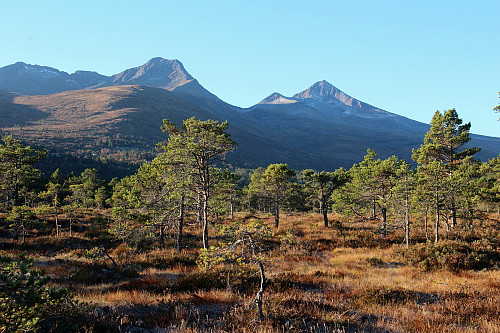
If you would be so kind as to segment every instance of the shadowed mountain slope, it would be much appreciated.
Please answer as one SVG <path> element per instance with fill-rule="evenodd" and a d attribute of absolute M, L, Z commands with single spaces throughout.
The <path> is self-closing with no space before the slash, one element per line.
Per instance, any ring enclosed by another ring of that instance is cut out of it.
<path fill-rule="evenodd" d="M 383 158 L 394 155 L 411 162 L 411 156 L 412 148 L 417 148 L 423 143 L 423 139 L 430 126 L 378 108 L 358 100 L 346 94 L 326 81 L 319 81 L 307 89 L 289 98 L 278 93 L 273 93 L 256 105 L 244 111 L 247 116 L 253 118 L 268 127 L 270 137 L 285 138 L 296 148 L 307 151 L 317 157 L 321 156 L 325 159 L 322 164 L 331 169 L 340 166 L 348 167 L 360 161 L 368 148 L 373 149 Z M 479 147 L 483 150 L 477 154 L 478 158 L 485 160 L 497 156 L 500 152 L 500 139 L 472 134 L 470 145 Z"/>
<path fill-rule="evenodd" d="M 18 135 L 30 141 L 53 148 L 59 148 L 63 150 L 80 149 L 86 146 L 98 150 L 100 146 L 113 147 L 150 149 L 157 142 L 166 138 L 160 129 L 162 119 L 167 118 L 180 123 L 189 114 L 198 118 L 211 118 L 206 111 L 163 89 L 141 86 L 117 86 L 86 90 L 68 91 L 51 95 L 24 96 L 5 93 L 0 101 L 0 116 L 4 119 L 9 119 L 8 123 L 1 125 L 4 131 Z"/>
<path fill-rule="evenodd" d="M 0 91 L 0 130 L 20 137 L 32 144 L 44 146 L 56 151 L 103 156 L 112 151 L 126 152 L 131 149 L 151 151 L 157 142 L 167 139 L 160 129 L 163 119 L 168 119 L 179 125 L 189 117 L 229 122 L 229 130 L 239 149 L 229 154 L 228 160 L 238 166 L 253 168 L 274 163 L 287 163 L 295 169 L 314 168 L 320 170 L 331 170 L 342 166 L 348 168 L 362 159 L 368 148 L 374 149 L 382 159 L 394 155 L 411 162 L 411 149 L 419 147 L 430 126 L 380 109 L 351 97 L 326 81 L 320 81 L 289 98 L 276 92 L 251 108 L 243 109 L 226 103 L 205 89 L 185 69 L 179 61 L 154 58 L 145 64 L 108 77 L 92 72 L 80 71 L 70 74 L 47 67 L 18 63 L 0 69 L 0 89 L 12 92 Z M 472 135 L 471 145 L 483 148 L 477 156 L 483 160 L 497 156 L 500 151 L 500 138 Z"/>
<path fill-rule="evenodd" d="M 143 86 L 114 86 L 88 90 L 69 91 L 51 95 L 25 96 L 0 91 L 0 129 L 5 133 L 12 134 L 25 140 L 30 144 L 46 147 L 53 152 L 79 152 L 87 154 L 101 154 L 102 150 L 125 151 L 132 149 L 151 151 L 157 143 L 168 138 L 160 129 L 163 119 L 168 119 L 180 126 L 183 120 L 193 116 L 201 120 L 212 119 L 223 121 L 227 120 L 219 114 L 203 108 L 165 89 Z M 245 128 L 229 123 L 229 130 L 233 135 L 233 139 L 240 144 L 240 148 L 230 158 L 239 165 L 251 167 L 257 163 L 265 164 L 269 156 L 277 156 L 282 150 L 280 144 Z"/>

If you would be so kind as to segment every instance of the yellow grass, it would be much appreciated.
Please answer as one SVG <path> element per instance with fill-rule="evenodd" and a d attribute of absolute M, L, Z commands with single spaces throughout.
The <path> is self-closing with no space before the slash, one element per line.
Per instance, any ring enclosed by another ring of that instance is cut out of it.
<path fill-rule="evenodd" d="M 118 306 L 129 305 L 153 305 L 159 302 L 166 302 L 173 299 L 171 295 L 158 295 L 158 294 L 145 291 L 129 290 L 118 290 L 114 291 L 103 292 L 95 291 L 87 291 L 78 295 L 78 299 L 85 302 L 92 302 L 98 305 Z"/>
<path fill-rule="evenodd" d="M 229 290 L 222 286 L 201 289 L 196 285 L 187 285 L 187 289 L 177 289 L 176 281 L 199 271 L 189 260 L 196 258 L 198 249 L 190 249 L 181 255 L 173 248 L 149 250 L 137 253 L 129 249 L 117 247 L 109 251 L 119 263 L 119 268 L 113 267 L 108 260 L 94 261 L 78 255 L 78 251 L 61 251 L 52 256 L 32 254 L 38 267 L 44 267 L 50 276 L 64 281 L 76 294 L 78 299 L 95 305 L 115 309 L 149 306 L 158 308 L 170 304 L 169 313 L 156 317 L 154 323 L 168 332 L 219 332 L 383 332 L 500 332 L 500 271 L 496 269 L 452 272 L 447 270 L 425 271 L 405 264 L 400 254 L 401 245 L 398 241 L 388 245 L 351 247 L 342 243 L 340 233 L 332 228 L 324 230 L 320 214 L 283 214 L 279 230 L 275 230 L 276 238 L 292 230 L 299 241 L 291 245 L 278 245 L 267 252 L 265 263 L 269 284 L 264 295 L 265 320 L 256 321 L 256 310 L 253 301 L 259 286 L 257 278 L 231 282 Z M 73 284 L 66 278 L 82 267 L 93 271 L 99 276 L 103 268 L 117 275 L 115 280 Z M 378 222 L 350 223 L 351 230 L 347 231 L 347 237 L 357 237 L 362 232 L 370 235 Z M 127 266 L 136 269 L 136 276 L 119 275 Z M 272 227 L 275 222 L 271 216 L 259 214 L 259 218 Z M 213 326 L 200 328 L 203 322 L 213 322 Z M 196 234 L 197 230 L 196 226 L 187 229 L 189 233 Z M 1 250 L 0 256 L 11 252 Z M 332 240 L 331 244 L 321 240 Z M 237 218 L 244 217 L 241 212 Z M 207 273 L 207 279 L 213 278 Z"/>

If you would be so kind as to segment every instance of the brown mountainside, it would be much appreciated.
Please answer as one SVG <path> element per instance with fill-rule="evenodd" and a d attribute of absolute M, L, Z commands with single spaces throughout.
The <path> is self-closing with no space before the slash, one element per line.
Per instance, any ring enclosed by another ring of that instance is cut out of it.
<path fill-rule="evenodd" d="M 132 162 L 134 167 L 146 157 L 150 157 L 156 143 L 167 137 L 160 129 L 163 119 L 168 119 L 179 125 L 187 118 L 211 119 L 229 122 L 228 129 L 239 148 L 228 156 L 228 160 L 236 166 L 251 168 L 276 163 L 287 163 L 294 169 L 313 168 L 319 170 L 332 170 L 341 166 L 347 168 L 362 160 L 368 148 L 374 149 L 382 159 L 394 155 L 411 162 L 411 151 L 422 144 L 428 125 L 380 109 L 351 97 L 326 81 L 317 82 L 304 91 L 288 98 L 276 92 L 255 106 L 246 109 L 228 104 L 207 90 L 187 72 L 180 61 L 154 58 L 143 65 L 128 69 L 113 76 L 104 76 L 97 73 L 80 71 L 70 74 L 48 67 L 18 63 L 0 68 L 0 128 L 1 134 L 12 134 L 32 145 L 48 148 L 53 153 L 66 152 L 78 157 L 83 156 L 107 164 Z M 484 161 L 497 156 L 500 149 L 500 138 L 472 135 L 470 145 L 482 148 L 476 157 Z"/>
<path fill-rule="evenodd" d="M 231 154 L 230 160 L 237 165 L 248 167 L 266 164 L 272 158 L 280 158 L 286 150 L 281 143 L 266 136 L 264 131 L 247 119 L 243 119 L 232 109 L 221 108 L 220 100 L 203 98 L 205 107 L 188 100 L 185 94 L 147 86 L 120 85 L 95 89 L 66 91 L 58 94 L 29 96 L 0 92 L 0 134 L 11 134 L 34 146 L 47 148 L 52 154 L 67 153 L 73 156 L 84 156 L 113 164 L 119 161 L 131 162 L 137 167 L 142 158 L 124 156 L 133 150 L 141 154 L 151 152 L 157 143 L 167 138 L 160 128 L 164 119 L 168 119 L 180 126 L 184 120 L 193 116 L 201 120 L 212 119 L 219 121 L 229 120 L 229 131 L 235 141 L 239 144 L 239 148 Z M 307 152 L 300 152 L 292 161 L 298 161 L 307 156 Z M 212 110 L 210 102 L 215 104 Z"/>
<path fill-rule="evenodd" d="M 167 118 L 179 124 L 188 114 L 203 119 L 211 118 L 207 112 L 164 89 L 140 86 L 115 86 L 98 89 L 69 91 L 52 95 L 22 96 L 4 92 L 0 94 L 0 126 L 3 132 L 18 136 L 32 143 L 59 150 L 85 149 L 91 151 L 97 151 L 101 148 L 129 149 L 134 148 L 151 149 L 155 143 L 166 138 L 160 129 L 162 119 Z"/>

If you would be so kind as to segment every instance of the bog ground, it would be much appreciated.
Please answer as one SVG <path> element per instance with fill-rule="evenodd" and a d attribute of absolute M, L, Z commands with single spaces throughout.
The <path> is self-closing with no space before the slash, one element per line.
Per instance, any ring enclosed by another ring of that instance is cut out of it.
<path fill-rule="evenodd" d="M 427 267 L 424 261 L 416 261 L 419 245 L 413 244 L 408 251 L 403 248 L 403 230 L 396 230 L 388 237 L 378 233 L 379 221 L 348 221 L 324 229 L 321 214 L 307 213 L 282 214 L 281 225 L 267 242 L 259 243 L 268 281 L 264 296 L 264 320 L 258 320 L 254 300 L 260 283 L 257 267 L 251 264 L 243 267 L 226 263 L 207 269 L 198 261 L 201 243 L 199 226 L 192 215 L 188 217 L 185 248 L 180 254 L 175 250 L 174 233 L 161 248 L 158 243 L 146 244 L 133 248 L 110 237 L 106 221 L 109 211 L 82 210 L 79 219 L 74 221 L 72 236 L 68 233 L 68 218 L 60 215 L 62 230 L 59 238 L 55 237 L 50 215 L 38 216 L 49 223 L 35 234 L 30 234 L 24 246 L 12 239 L 2 238 L 1 255 L 16 257 L 22 253 L 34 260 L 34 268 L 44 268 L 54 286 L 67 288 L 74 296 L 73 304 L 53 312 L 41 325 L 53 331 L 110 332 L 418 332 L 498 332 L 500 328 L 499 312 L 500 274 L 497 267 L 469 270 L 463 263 L 474 258 L 458 256 L 460 241 L 448 241 L 448 247 L 455 246 L 454 259 L 441 248 L 441 267 Z M 498 214 L 491 214 L 489 219 L 473 233 L 456 232 L 471 239 L 469 251 L 498 256 Z M 258 220 L 271 227 L 275 220 L 268 214 L 252 214 L 240 212 L 231 221 L 228 216 L 223 224 L 241 221 L 245 224 Z M 414 242 L 425 242 L 425 232 L 419 227 L 413 235 Z M 217 238 L 212 228 L 209 241 L 215 245 Z M 338 216 L 330 215 L 334 222 Z"/>

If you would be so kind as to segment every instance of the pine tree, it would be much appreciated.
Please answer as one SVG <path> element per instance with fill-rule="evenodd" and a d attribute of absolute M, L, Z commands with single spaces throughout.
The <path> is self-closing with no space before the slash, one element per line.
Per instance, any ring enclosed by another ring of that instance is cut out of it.
<path fill-rule="evenodd" d="M 13 227 L 17 234 L 17 236 L 21 235 L 21 241 L 24 246 L 26 238 L 28 231 L 28 227 L 29 229 L 36 220 L 36 216 L 29 207 L 25 206 L 14 206 L 11 212 L 7 216 L 7 221 L 11 221 L 10 227 Z"/>
<path fill-rule="evenodd" d="M 74 176 L 70 177 L 68 180 L 69 189 L 71 194 L 67 199 L 71 202 L 78 206 L 89 208 L 95 205 L 96 201 L 95 200 L 96 193 L 101 186 L 105 183 L 99 178 L 97 170 L 93 168 L 94 169 L 85 169 L 78 177 Z M 104 199 L 101 197 L 102 193 L 98 195 L 98 199 Z"/>
<path fill-rule="evenodd" d="M 34 167 L 37 163 L 46 156 L 47 152 L 43 150 L 36 151 L 28 146 L 24 146 L 19 140 L 15 139 L 11 136 L 2 138 L 3 143 L 0 143 L 0 192 L 4 197 L 7 206 L 16 206 L 20 205 L 21 190 L 28 188 L 31 183 L 40 176 L 40 171 Z"/>
<path fill-rule="evenodd" d="M 442 115 L 438 110 L 434 115 L 431 122 L 431 127 L 424 138 L 424 142 L 418 150 L 414 149 L 412 158 L 420 165 L 418 170 L 421 175 L 422 184 L 427 190 L 431 192 L 434 198 L 434 207 L 436 216 L 435 227 L 435 242 L 439 241 L 439 229 L 442 207 L 446 205 L 449 207 L 451 214 L 451 227 L 456 226 L 456 202 L 455 193 L 459 186 L 464 185 L 467 180 L 453 178 L 453 173 L 457 171 L 466 158 L 471 157 L 481 149 L 473 148 L 461 149 L 470 139 L 469 132 L 471 125 L 470 123 L 463 124 L 455 109 L 446 110 Z"/>
<path fill-rule="evenodd" d="M 229 212 L 232 220 L 234 217 L 234 206 L 238 190 L 237 183 L 241 177 L 227 169 L 222 170 L 214 169 L 214 174 L 212 177 L 216 182 L 214 185 L 213 198 L 211 201 L 211 207 L 212 215 L 219 217 Z"/>
<path fill-rule="evenodd" d="M 482 199 L 481 195 L 483 192 L 482 188 L 485 184 L 482 182 L 485 170 L 482 166 L 482 164 L 470 157 L 465 159 L 463 163 L 459 167 L 453 174 L 453 182 L 461 185 L 456 187 L 455 195 L 458 203 L 458 215 L 466 221 L 466 225 L 464 227 L 470 231 L 474 231 L 473 221 L 481 215 L 477 208 L 479 203 Z"/>
<path fill-rule="evenodd" d="M 473 186 L 475 187 L 476 191 L 477 201 L 485 204 L 488 212 L 494 207 L 498 214 L 500 211 L 500 154 L 498 157 L 482 163 L 475 163 L 473 170 L 474 170 L 473 175 L 476 176 Z"/>
<path fill-rule="evenodd" d="M 385 160 L 380 160 L 374 150 L 368 149 L 363 161 L 353 166 L 349 171 L 350 181 L 336 196 L 336 206 L 341 208 L 343 204 L 344 212 L 350 211 L 359 216 L 364 216 L 367 212 L 371 210 L 371 218 L 375 219 L 377 215 L 377 208 L 380 209 L 381 221 L 381 226 L 380 230 L 384 235 L 387 230 L 387 209 L 390 201 L 393 195 L 393 189 L 397 182 L 397 172 L 401 163 L 398 158 L 394 156 L 390 157 Z"/>
<path fill-rule="evenodd" d="M 431 127 L 425 136 L 423 145 L 418 149 L 413 151 L 413 159 L 420 164 L 424 164 L 432 160 L 442 161 L 443 163 L 450 172 L 456 169 L 463 161 L 467 156 L 472 156 L 480 150 L 479 148 L 468 148 L 460 150 L 470 139 L 469 133 L 471 126 L 470 122 L 462 125 L 462 119 L 458 117 L 458 114 L 455 109 L 447 110 L 442 114 L 437 110 L 431 121 Z"/>
<path fill-rule="evenodd" d="M 280 207 L 287 196 L 290 192 L 292 184 L 291 180 L 295 175 L 295 171 L 289 168 L 287 164 L 271 164 L 264 170 L 262 169 L 258 169 L 252 174 L 251 181 L 249 185 L 249 189 L 251 192 L 258 193 L 270 199 L 274 207 L 275 228 L 278 228 L 279 224 L 279 219 Z"/>
<path fill-rule="evenodd" d="M 154 225 L 160 230 L 160 242 L 163 246 L 165 238 L 165 227 L 169 224 L 177 221 L 178 234 L 177 235 L 177 248 L 180 253 L 182 246 L 182 232 L 184 220 L 184 211 L 186 202 L 192 195 L 190 185 L 190 179 L 189 175 L 184 168 L 184 164 L 179 164 L 170 156 L 169 152 L 165 152 L 158 155 L 152 162 L 148 162 L 141 166 L 136 176 L 136 185 L 139 191 L 138 194 L 139 198 L 150 214 Z"/>
<path fill-rule="evenodd" d="M 159 149 L 165 151 L 174 165 L 182 165 L 183 170 L 188 174 L 193 188 L 200 198 L 200 207 L 202 227 L 202 236 L 204 248 L 208 248 L 208 224 L 209 202 L 213 185 L 213 180 L 211 179 L 212 169 L 217 161 L 220 161 L 225 154 L 235 149 L 236 144 L 230 137 L 229 133 L 226 132 L 228 124 L 227 122 L 219 123 L 213 120 L 202 121 L 198 120 L 193 117 L 183 122 L 182 128 L 178 128 L 175 124 L 167 120 L 163 121 L 162 130 L 169 135 L 168 142 L 159 144 Z"/>
<path fill-rule="evenodd" d="M 311 189 L 313 193 L 320 203 L 320 209 L 323 216 L 324 224 L 325 228 L 328 227 L 328 211 L 331 201 L 332 192 L 344 185 L 349 180 L 345 169 L 341 168 L 331 172 L 316 172 L 310 169 L 304 170 L 302 173 L 307 182 L 306 181 L 305 187 Z"/>
<path fill-rule="evenodd" d="M 411 203 L 414 195 L 415 185 L 416 180 L 415 177 L 415 171 L 411 169 L 409 164 L 404 161 L 400 162 L 399 167 L 396 171 L 396 184 L 394 190 L 395 195 L 392 201 L 394 206 L 399 208 L 403 208 L 404 221 L 405 241 L 406 247 L 409 248 L 410 240 L 410 217 Z"/>
<path fill-rule="evenodd" d="M 61 184 L 50 181 L 46 187 L 46 191 L 39 193 L 39 197 L 49 203 L 52 207 L 54 212 L 55 218 L 56 233 L 56 237 L 59 237 L 59 218 L 58 220 L 59 214 L 59 207 L 61 203 L 61 194 L 62 188 Z"/>

